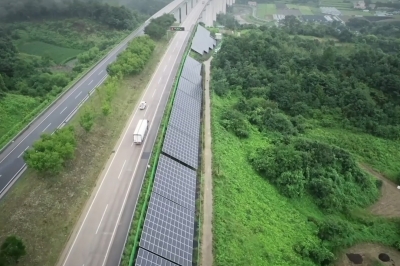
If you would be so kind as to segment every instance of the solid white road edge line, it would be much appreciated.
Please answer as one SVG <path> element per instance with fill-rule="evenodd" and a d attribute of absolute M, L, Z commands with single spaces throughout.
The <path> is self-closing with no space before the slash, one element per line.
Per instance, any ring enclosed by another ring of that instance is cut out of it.
<path fill-rule="evenodd" d="M 108 204 L 107 204 L 102 216 L 98 226 L 95 234 L 97 234 L 100 227 L 103 219 L 108 207 Z"/>
<path fill-rule="evenodd" d="M 117 154 L 127 134 L 136 115 L 138 108 L 135 108 L 135 111 L 128 125 L 115 153 L 107 170 L 105 175 L 104 175 L 99 187 L 91 204 L 90 205 L 88 210 L 75 238 L 64 261 L 63 266 L 67 263 L 69 257 L 82 229 L 93 205 L 104 182 L 105 178 L 106 177 Z M 161 65 L 159 62 L 159 64 L 156 70 L 153 74 L 151 79 L 146 88 L 145 91 L 144 95 L 146 95 L 150 86 L 150 85 L 153 81 L 155 77 L 155 75 L 158 71 Z M 165 57 L 168 53 L 169 47 L 165 53 L 165 54 L 160 62 L 161 62 L 163 61 Z M 144 97 L 141 98 L 143 99 L 137 102 L 139 102 L 143 101 Z"/>
<path fill-rule="evenodd" d="M 135 169 L 132 175 L 122 206 L 120 212 L 118 216 L 117 221 L 112 234 L 111 240 L 110 240 L 102 266 L 104 266 L 106 262 L 111 245 L 115 236 L 115 233 L 117 228 L 124 208 L 126 203 L 127 198 L 129 194 L 132 184 L 134 178 L 136 173 L 137 168 L 139 164 L 140 160 L 138 160 L 136 164 Z M 167 86 L 167 81 L 163 89 L 162 93 L 160 94 L 161 96 L 156 108 L 156 110 L 154 113 L 152 120 L 153 121 L 155 116 L 157 113 L 160 104 L 162 99 L 162 97 Z M 147 137 L 144 142 L 141 150 L 138 156 L 142 156 L 143 150 L 147 141 Z M 167 80 L 169 80 L 171 76 L 173 69 L 172 67 L 171 70 L 168 76 Z M 174 66 L 179 57 L 179 54 L 178 54 L 173 64 Z M 152 123 L 151 123 L 149 131 L 151 130 Z M 180 50 L 184 44 L 184 42 L 183 41 Z M 158 68 L 157 70 L 155 73 L 158 73 Z"/>

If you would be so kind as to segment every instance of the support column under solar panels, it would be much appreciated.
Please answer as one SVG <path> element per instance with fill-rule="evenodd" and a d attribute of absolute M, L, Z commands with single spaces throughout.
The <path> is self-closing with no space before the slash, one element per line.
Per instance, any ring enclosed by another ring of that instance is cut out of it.
<path fill-rule="evenodd" d="M 139 248 L 135 264 L 135 266 L 178 266 L 178 265 L 171 262 L 148 251 L 141 248 Z"/>
<path fill-rule="evenodd" d="M 156 193 L 194 212 L 195 210 L 196 177 L 197 173 L 193 170 L 185 166 L 162 154 L 161 153 L 158 163 L 153 186 L 153 193 Z"/>
<path fill-rule="evenodd" d="M 186 135 L 175 129 L 175 126 L 168 126 L 163 145 L 162 152 L 163 152 L 171 156 L 197 170 L 199 161 L 199 146 L 200 134 L 198 134 L 198 137 L 190 137 Z"/>
<path fill-rule="evenodd" d="M 143 228 L 139 246 L 155 254 L 182 266 L 192 266 L 194 228 L 195 212 L 189 210 L 161 196 L 156 193 L 152 193 Z"/>
<path fill-rule="evenodd" d="M 202 96 L 203 90 L 201 85 L 201 81 L 199 84 L 194 84 L 186 79 L 184 78 L 180 78 L 178 86 L 177 91 L 181 91 L 187 94 L 191 97 L 197 100 L 202 100 Z"/>

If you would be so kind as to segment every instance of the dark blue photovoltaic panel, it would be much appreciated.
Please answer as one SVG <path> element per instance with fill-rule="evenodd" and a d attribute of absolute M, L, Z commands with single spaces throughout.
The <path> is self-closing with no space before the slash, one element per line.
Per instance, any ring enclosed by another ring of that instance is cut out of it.
<path fill-rule="evenodd" d="M 200 25 L 198 25 L 197 28 L 195 35 L 193 39 L 191 49 L 198 53 L 202 55 L 206 52 L 207 53 L 212 49 L 214 48 L 216 44 L 216 40 L 215 39 L 211 37 L 211 33 L 206 29 Z"/>
<path fill-rule="evenodd" d="M 183 110 L 188 110 L 186 111 L 196 115 L 201 113 L 201 106 L 202 102 L 195 99 L 191 97 L 187 94 L 181 91 L 177 91 L 175 95 L 175 97 L 173 105 Z"/>
<path fill-rule="evenodd" d="M 140 247 L 169 260 L 182 266 L 192 266 L 193 245 L 195 213 L 161 196 L 156 193 L 152 193 L 143 228 L 140 243 Z"/>
<path fill-rule="evenodd" d="M 163 152 L 196 169 L 198 169 L 199 157 L 199 136 L 195 137 L 189 136 L 176 129 L 173 125 L 169 125 L 166 134 L 162 150 Z"/>
<path fill-rule="evenodd" d="M 179 265 L 170 262 L 148 251 L 141 248 L 139 248 L 138 254 L 136 260 L 135 266 L 177 266 Z"/>
<path fill-rule="evenodd" d="M 158 162 L 153 189 L 153 193 L 156 193 L 186 208 L 190 210 L 195 211 L 195 204 L 196 182 L 196 171 L 193 170 L 173 160 L 162 154 L 161 154 Z"/>
<path fill-rule="evenodd" d="M 201 118 L 200 115 L 202 114 L 194 114 L 178 107 L 177 106 L 173 106 L 170 117 L 168 127 L 171 125 L 188 135 L 192 137 L 197 138 L 199 137 L 200 127 Z"/>
<path fill-rule="evenodd" d="M 203 91 L 202 89 L 201 82 L 197 85 L 194 84 L 188 81 L 184 78 L 180 78 L 178 86 L 177 91 L 181 91 L 187 94 L 193 98 L 197 100 L 202 101 L 202 95 Z"/>

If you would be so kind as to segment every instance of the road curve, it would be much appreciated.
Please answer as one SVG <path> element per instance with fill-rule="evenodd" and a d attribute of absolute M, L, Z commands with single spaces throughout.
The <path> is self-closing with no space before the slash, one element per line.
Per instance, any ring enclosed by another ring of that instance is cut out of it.
<path fill-rule="evenodd" d="M 178 32 L 170 42 L 169 46 L 152 77 L 141 99 L 147 102 L 146 110 L 140 110 L 136 107 L 128 122 L 112 156 L 100 176 L 100 183 L 91 196 L 59 262 L 58 266 L 114 266 L 118 266 L 133 213 L 135 209 L 142 183 L 157 133 L 178 67 L 191 32 Z M 137 124 L 140 119 L 146 119 L 150 120 L 149 132 L 143 144 L 138 146 L 133 143 L 133 133 Z M 193 9 L 182 24 L 186 29 L 190 29 L 196 23 L 205 5 L 199 2 Z"/>
<path fill-rule="evenodd" d="M 165 13 L 169 13 L 178 7 L 182 0 L 175 0 L 154 15 L 116 47 L 93 69 L 74 86 L 50 108 L 39 117 L 32 122 L 29 128 L 15 139 L 13 143 L 6 148 L 0 155 L 0 199 L 21 174 L 26 169 L 26 165 L 23 159 L 23 154 L 35 141 L 39 139 L 41 134 L 46 133 L 51 133 L 68 121 L 80 104 L 86 100 L 89 93 L 93 92 L 95 88 L 102 84 L 108 76 L 106 71 L 107 65 L 116 60 L 117 55 L 123 51 L 126 47 L 128 42 L 134 38 L 143 34 L 144 27 L 149 23 L 150 19 L 163 15 Z"/>

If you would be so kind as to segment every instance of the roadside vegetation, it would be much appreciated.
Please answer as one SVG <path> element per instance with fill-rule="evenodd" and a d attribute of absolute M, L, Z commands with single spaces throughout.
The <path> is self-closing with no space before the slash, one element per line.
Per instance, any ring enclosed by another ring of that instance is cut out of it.
<path fill-rule="evenodd" d="M 151 22 L 145 28 L 144 32 L 148 35 L 153 39 L 158 40 L 165 36 L 169 27 L 173 25 L 173 24 L 176 20 L 173 14 L 165 14 L 157 18 L 151 20 Z"/>
<path fill-rule="evenodd" d="M 167 41 L 163 39 L 155 43 L 154 50 L 139 73 L 135 74 L 117 75 L 107 79 L 103 85 L 98 88 L 67 126 L 51 136 L 47 136 L 36 142 L 32 151 L 27 153 L 27 161 L 36 162 L 24 174 L 0 203 L 0 241 L 4 240 L 3 236 L 16 235 L 21 238 L 26 247 L 26 255 L 20 259 L 19 265 L 36 265 L 40 266 L 55 265 L 72 231 L 91 192 L 123 129 L 128 118 L 156 68 L 159 59 L 165 52 Z M 69 146 L 68 152 L 74 150 L 65 157 L 66 150 L 58 147 L 63 140 L 74 144 Z M 141 37 L 136 41 L 142 44 L 147 40 L 146 45 L 153 45 L 149 37 Z M 49 166 L 45 171 L 35 166 Z M 39 151 L 39 155 L 33 155 L 35 150 Z M 135 41 L 131 41 L 131 47 L 135 46 Z M 128 47 L 125 53 L 132 53 Z M 61 172 L 57 171 L 59 167 L 63 168 Z M 69 138 L 62 137 L 65 133 Z M 136 65 L 133 60 L 131 65 Z"/>
<path fill-rule="evenodd" d="M 344 249 L 363 243 L 382 244 L 383 250 L 396 249 L 400 251 L 400 218 L 387 214 L 390 218 L 372 214 L 369 208 L 382 197 L 381 187 L 388 185 L 388 178 L 395 182 L 400 183 L 399 161 L 400 135 L 398 86 L 400 71 L 400 58 L 393 54 L 400 47 L 389 37 L 382 36 L 377 37 L 368 32 L 356 35 L 336 24 L 328 26 L 305 24 L 300 24 L 288 16 L 282 28 L 264 28 L 245 30 L 240 37 L 226 36 L 221 48 L 212 62 L 212 100 L 214 207 L 214 260 L 216 265 L 329 265 L 335 263 Z M 323 41 L 298 37 L 299 34 L 318 37 L 336 39 Z M 383 204 L 379 208 L 392 208 Z M 396 45 L 386 46 L 389 41 Z M 380 172 L 379 176 L 370 168 Z M 367 254 L 368 250 L 357 251 Z"/>
<path fill-rule="evenodd" d="M 145 20 L 146 16 L 122 6 L 111 6 L 101 3 L 83 0 L 73 1 L 20 1 L 18 6 L 10 4 L 11 0 L 7 0 L 0 3 L 0 132 L 0 148 L 1 148 L 62 92 L 112 48 Z M 18 106 L 18 112 L 13 112 L 14 106 Z"/>

